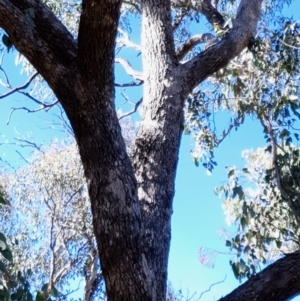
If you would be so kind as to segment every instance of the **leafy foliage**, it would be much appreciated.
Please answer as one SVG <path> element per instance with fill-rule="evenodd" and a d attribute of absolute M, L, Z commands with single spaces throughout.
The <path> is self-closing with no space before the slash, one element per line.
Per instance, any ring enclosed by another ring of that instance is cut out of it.
<path fill-rule="evenodd" d="M 1 181 L 5 194 L 9 196 L 11 207 L 1 208 L 0 226 L 7 235 L 14 255 L 14 270 L 29 270 L 28 278 L 34 291 L 41 289 L 38 297 L 41 301 L 43 295 L 45 300 L 50 296 L 65 300 L 71 292 L 65 285 L 74 279 L 83 280 L 85 284 L 85 294 L 91 297 L 86 300 L 91 300 L 96 292 L 100 293 L 103 285 L 97 250 L 92 229 L 92 221 L 86 184 L 79 156 L 75 144 L 68 143 L 64 145 L 54 142 L 51 146 L 43 148 L 35 153 L 31 159 L 31 164 L 12 173 L 6 171 L 1 174 Z M 1 251 L 6 260 L 12 261 L 12 253 L 6 249 Z M 2 239 L 0 234 L 1 243 L 6 245 L 6 240 Z"/>
<path fill-rule="evenodd" d="M 234 237 L 227 239 L 226 244 L 230 249 L 236 251 L 236 258 L 230 262 L 234 273 L 237 278 L 249 277 L 257 272 L 261 265 L 275 260 L 282 255 L 299 249 L 299 244 L 300 232 L 298 219 L 299 215 L 299 206 L 297 197 L 299 197 L 299 181 L 297 181 L 298 173 L 290 171 L 294 169 L 298 170 L 299 166 L 299 149 L 295 148 L 289 148 L 285 155 L 281 150 L 278 160 L 280 171 L 280 175 L 276 174 L 272 154 L 266 149 L 261 148 L 256 151 L 244 151 L 244 157 L 246 160 L 246 167 L 241 170 L 235 169 L 230 169 L 228 176 L 228 183 L 219 188 L 218 192 L 222 192 L 226 198 L 223 206 L 229 224 L 236 223 L 238 227 L 238 231 Z M 280 177 L 279 181 L 285 186 L 283 188 L 287 195 L 281 193 L 277 180 L 278 175 Z"/>

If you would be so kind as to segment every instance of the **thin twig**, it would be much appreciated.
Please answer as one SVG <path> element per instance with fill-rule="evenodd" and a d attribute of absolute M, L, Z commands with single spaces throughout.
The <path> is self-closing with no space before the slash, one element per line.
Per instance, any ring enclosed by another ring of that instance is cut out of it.
<path fill-rule="evenodd" d="M 240 117 L 239 119 L 235 119 L 233 123 L 231 124 L 230 125 L 226 131 L 224 131 L 222 136 L 217 142 L 216 146 L 220 145 L 223 140 L 228 136 L 232 129 L 237 127 L 241 125 L 244 121 L 244 116 Z"/>
<path fill-rule="evenodd" d="M 37 109 L 32 110 L 27 108 L 28 107 L 24 107 L 12 108 L 12 109 L 8 117 L 8 119 L 6 123 L 7 125 L 9 124 L 13 113 L 18 110 L 24 110 L 28 112 L 26 113 L 34 113 L 45 110 L 46 111 L 50 110 L 51 108 L 57 104 L 58 104 L 58 101 L 56 101 L 50 104 L 42 104 L 42 107 L 41 107 Z"/>
<path fill-rule="evenodd" d="M 19 92 L 21 90 L 28 88 L 28 87 L 36 77 L 37 77 L 38 73 L 34 73 L 23 85 L 13 88 L 10 86 L 9 82 L 7 82 L 8 86 L 8 88 L 11 88 L 11 90 L 4 94 L 0 95 L 0 99 L 4 98 L 16 92 Z M 2 68 L 1 66 L 1 70 L 6 74 Z"/>
<path fill-rule="evenodd" d="M 205 291 L 200 294 L 199 298 L 194 301 L 199 301 L 204 294 L 210 291 L 212 287 L 219 284 L 224 283 L 227 277 L 227 275 L 225 275 L 224 279 L 220 281 L 214 283 L 210 285 L 210 287 Z"/>
<path fill-rule="evenodd" d="M 134 109 L 131 111 L 120 116 L 119 119 L 120 120 L 136 112 L 138 108 L 141 104 L 143 100 L 143 98 L 142 98 L 136 103 L 135 104 Z"/>
<path fill-rule="evenodd" d="M 17 150 L 15 150 L 17 154 L 19 154 L 20 157 L 28 164 L 30 164 L 30 162 L 21 154 L 22 153 Z"/>

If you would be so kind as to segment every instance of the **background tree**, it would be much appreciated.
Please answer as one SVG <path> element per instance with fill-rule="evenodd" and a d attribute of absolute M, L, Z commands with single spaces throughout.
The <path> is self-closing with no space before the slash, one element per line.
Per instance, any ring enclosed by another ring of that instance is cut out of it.
<path fill-rule="evenodd" d="M 137 81 L 136 85 L 144 83 L 142 118 L 130 158 L 127 154 L 114 104 L 114 75 L 115 47 L 119 16 L 124 12 L 121 8 L 121 1 L 107 1 L 99 3 L 83 0 L 80 16 L 78 35 L 72 35 L 50 9 L 51 3 L 46 5 L 39 1 L 23 0 L 0 0 L 0 25 L 5 31 L 4 42 L 7 47 L 15 46 L 28 60 L 49 85 L 68 116 L 77 142 L 87 181 L 92 210 L 94 231 L 109 300 L 164 300 L 166 296 L 167 266 L 170 237 L 170 222 L 178 153 L 184 121 L 184 110 L 185 100 L 202 81 L 224 67 L 246 47 L 252 48 L 258 20 L 261 15 L 262 0 L 240 1 L 232 29 L 218 10 L 218 1 L 177 1 L 145 0 L 123 3 L 141 14 L 142 32 L 142 43 L 141 47 L 143 68 L 142 74 L 134 71 L 126 61 L 117 59 Z M 253 295 L 260 301 L 272 295 L 272 300 L 282 300 L 299 291 L 298 282 L 292 280 L 300 274 L 295 263 L 300 255 L 295 253 L 280 261 L 252 279 L 223 300 L 240 299 L 253 301 Z M 175 42 L 177 30 L 184 30 L 184 21 L 203 14 L 219 34 L 219 38 L 209 35 L 191 38 L 183 44 Z M 265 1 L 263 11 L 266 15 L 283 2 Z M 219 6 L 231 14 L 235 9 L 238 3 L 222 1 Z M 193 47 L 207 40 L 206 50 L 199 52 Z M 276 285 L 278 270 L 283 274 L 284 285 Z M 253 285 L 265 276 L 272 284 L 265 282 L 266 286 Z M 209 152 L 214 145 L 211 139 L 206 139 Z M 212 170 L 213 162 L 209 161 L 206 167 Z M 283 270 L 283 263 L 292 268 Z M 206 131 L 207 127 L 201 127 L 201 131 Z M 190 101 L 196 108 L 196 102 Z"/>
<path fill-rule="evenodd" d="M 98 290 L 98 297 L 100 297 L 102 280 L 102 273 L 100 268 L 98 254 L 92 229 L 91 216 L 85 178 L 76 146 L 74 143 L 65 145 L 54 143 L 47 149 L 37 150 L 31 159 L 33 163 L 13 173 L 3 172 L 1 176 L 1 182 L 6 195 L 10 196 L 10 207 L 3 207 L 1 215 L 1 227 L 3 232 L 7 234 L 13 251 L 14 267 L 17 271 L 31 271 L 30 283 L 32 288 L 36 291 L 43 289 L 48 296 L 53 289 L 57 291 L 56 296 L 62 300 L 68 296 L 71 290 L 65 285 L 74 278 L 78 278 L 77 287 L 82 280 L 84 284 L 84 300 L 91 300 Z"/>
<path fill-rule="evenodd" d="M 1 162 L 2 171 L 0 177 L 1 188 L 6 198 L 10 206 L 1 206 L 0 228 L 6 235 L 5 243 L 9 245 L 12 250 L 13 266 L 3 272 L 3 276 L 9 272 L 10 277 L 15 273 L 21 273 L 25 270 L 26 278 L 22 276 L 30 285 L 30 289 L 44 295 L 45 300 L 54 295 L 56 300 L 66 300 L 74 292 L 83 290 L 81 300 L 105 300 L 105 295 L 103 291 L 104 284 L 95 239 L 93 234 L 88 194 L 83 169 L 74 138 L 71 136 L 63 142 L 54 141 L 49 145 L 40 146 L 32 145 L 35 149 L 34 153 L 25 159 L 28 164 L 16 170 L 6 161 Z M 121 120 L 123 136 L 129 153 L 131 148 L 131 143 L 134 136 L 135 126 L 129 117 Z M 8 291 L 13 295 L 15 287 L 9 287 Z M 29 146 L 29 142 L 23 141 L 23 146 Z"/>
<path fill-rule="evenodd" d="M 237 278 L 249 277 L 257 272 L 263 264 L 273 262 L 284 255 L 299 250 L 298 198 L 298 166 L 299 150 L 291 146 L 287 152 L 280 150 L 278 154 L 279 159 L 274 167 L 272 155 L 265 149 L 261 148 L 256 151 L 244 151 L 244 157 L 246 160 L 246 167 L 241 170 L 235 168 L 229 169 L 229 177 L 228 184 L 222 186 L 220 190 L 225 194 L 224 209 L 229 224 L 237 223 L 238 227 L 238 232 L 233 236 L 227 235 L 226 245 L 236 252 L 236 258 L 231 263 L 234 272 Z M 275 168 L 278 168 L 278 163 L 280 163 L 280 185 L 277 184 L 277 177 Z M 280 193 L 280 189 L 284 189 L 285 194 Z M 285 197 L 292 203 L 290 206 Z"/>

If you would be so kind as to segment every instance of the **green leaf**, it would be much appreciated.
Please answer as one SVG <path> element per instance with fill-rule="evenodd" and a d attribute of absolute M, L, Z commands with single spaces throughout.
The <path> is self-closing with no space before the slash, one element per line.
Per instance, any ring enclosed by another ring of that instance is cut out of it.
<path fill-rule="evenodd" d="M 1 251 L 0 249 L 0 252 L 3 256 L 4 258 L 11 262 L 13 262 L 12 252 L 8 249 L 3 250 Z"/>
<path fill-rule="evenodd" d="M 235 170 L 233 169 L 231 170 L 230 170 L 228 174 L 228 178 L 230 178 L 235 172 Z"/>
<path fill-rule="evenodd" d="M 242 187 L 240 186 L 236 186 L 238 187 L 234 187 L 232 190 L 232 198 L 236 198 L 234 197 L 238 196 L 240 200 L 241 199 L 244 197 L 244 193 Z"/>
<path fill-rule="evenodd" d="M 0 269 L 4 274 L 6 272 L 6 268 L 3 262 L 1 260 L 0 263 Z"/>
<path fill-rule="evenodd" d="M 6 249 L 7 247 L 6 243 L 1 240 L 0 241 L 0 252 L 2 249 L 2 251 Z"/>
<path fill-rule="evenodd" d="M 36 297 L 35 301 L 45 301 L 45 299 L 46 301 L 45 296 L 43 292 L 38 292 L 36 296 Z"/>
<path fill-rule="evenodd" d="M 45 283 L 42 287 L 42 289 L 41 290 L 45 293 L 47 293 L 48 287 L 48 283 Z"/>
<path fill-rule="evenodd" d="M 292 102 L 293 101 L 298 100 L 298 96 L 296 95 L 290 95 L 289 98 Z"/>
<path fill-rule="evenodd" d="M 0 241 L 3 241 L 6 245 L 6 239 L 5 235 L 1 232 L 0 233 Z"/>
<path fill-rule="evenodd" d="M 54 287 L 53 287 L 50 292 L 51 296 L 55 297 L 56 298 L 57 298 L 59 294 L 58 290 Z"/>
<path fill-rule="evenodd" d="M 245 173 L 249 173 L 248 169 L 247 168 L 243 168 L 242 171 Z"/>
<path fill-rule="evenodd" d="M 232 243 L 231 245 L 231 241 L 227 240 L 226 241 L 226 245 L 227 247 L 231 247 Z"/>
<path fill-rule="evenodd" d="M 248 225 L 248 220 L 246 216 L 243 216 L 240 220 L 241 225 L 243 229 Z"/>
<path fill-rule="evenodd" d="M 0 204 L 5 205 L 9 205 L 9 203 L 4 197 L 2 193 L 0 191 Z"/>
<path fill-rule="evenodd" d="M 278 249 L 280 249 L 282 245 L 282 241 L 276 240 L 275 242 Z"/>
<path fill-rule="evenodd" d="M 8 51 L 12 48 L 13 45 L 11 40 L 10 40 L 9 36 L 8 36 L 5 34 L 3 34 L 2 39 L 3 44 L 7 47 Z"/>
<path fill-rule="evenodd" d="M 235 279 L 239 279 L 239 272 L 237 266 L 235 262 L 230 261 L 231 266 L 235 277 L 237 278 Z"/>

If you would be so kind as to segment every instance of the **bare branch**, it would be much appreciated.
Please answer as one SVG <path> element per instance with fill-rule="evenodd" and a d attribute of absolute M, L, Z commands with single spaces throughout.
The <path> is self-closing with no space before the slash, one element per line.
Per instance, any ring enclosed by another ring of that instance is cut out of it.
<path fill-rule="evenodd" d="M 120 63 L 123 67 L 128 75 L 132 76 L 135 79 L 141 81 L 143 81 L 143 77 L 142 73 L 137 71 L 133 69 L 130 63 L 125 59 L 118 57 L 115 58 L 115 63 Z"/>
<path fill-rule="evenodd" d="M 18 155 L 28 164 L 30 164 L 30 162 L 21 154 L 22 153 L 17 150 L 15 150 Z"/>
<path fill-rule="evenodd" d="M 121 87 L 119 88 L 130 87 L 134 87 L 141 86 L 143 83 L 143 81 L 136 81 L 138 82 L 131 81 L 133 82 L 121 84 L 117 83 L 115 83 L 115 87 Z"/>
<path fill-rule="evenodd" d="M 4 98 L 16 92 L 18 92 L 27 88 L 38 75 L 38 73 L 34 73 L 23 85 L 13 88 L 10 84 L 8 78 L 9 77 L 6 77 L 7 83 L 7 88 L 10 88 L 11 90 L 4 94 L 0 95 L 0 99 Z M 6 72 L 0 66 L 1 71 L 6 75 Z"/>
<path fill-rule="evenodd" d="M 229 126 L 227 130 L 223 132 L 222 136 L 221 137 L 217 142 L 217 145 L 216 146 L 220 145 L 225 138 L 230 134 L 231 130 L 235 128 L 240 126 L 244 121 L 244 116 L 241 117 L 237 119 L 234 119 L 234 122 L 231 124 Z"/>
<path fill-rule="evenodd" d="M 260 17 L 262 0 L 254 0 L 252 1 L 242 0 L 239 7 L 233 28 L 225 35 L 221 41 L 211 46 L 199 54 L 194 58 L 181 66 L 183 70 L 180 73 L 185 84 L 186 95 L 192 91 L 192 90 L 209 76 L 224 67 L 246 47 L 254 36 L 255 36 L 257 23 Z"/>
<path fill-rule="evenodd" d="M 41 107 L 33 110 L 26 107 L 22 107 L 12 108 L 11 112 L 10 113 L 7 121 L 6 124 L 9 124 L 13 113 L 18 110 L 24 110 L 28 112 L 26 113 L 34 113 L 45 110 L 47 111 L 51 109 L 51 108 L 59 103 L 59 101 L 57 100 L 52 103 L 48 104 L 44 103 L 40 103 L 41 105 Z M 34 99 L 33 97 L 28 94 L 29 95 L 25 95 L 28 93 L 21 93 L 32 99 Z M 37 99 L 36 101 L 38 102 Z"/>
<path fill-rule="evenodd" d="M 121 48 L 123 46 L 131 48 L 136 50 L 137 51 L 141 52 L 142 51 L 142 47 L 139 45 L 132 42 L 129 38 L 128 34 L 126 32 L 119 28 L 118 31 L 122 33 L 123 37 L 121 38 L 117 38 L 116 41 L 117 44 L 120 44 Z"/>
<path fill-rule="evenodd" d="M 203 295 L 211 290 L 212 287 L 219 284 L 224 283 L 227 277 L 226 274 L 223 280 L 222 280 L 211 284 L 209 288 L 201 293 L 198 299 L 196 299 L 196 301 L 200 300 Z"/>
<path fill-rule="evenodd" d="M 56 123 L 52 123 L 52 125 L 56 126 L 54 125 L 62 126 L 63 129 L 65 129 L 65 131 L 73 137 L 75 137 L 74 134 L 73 128 L 72 128 L 66 115 L 63 109 L 60 105 L 58 105 L 60 112 L 60 114 L 59 115 L 55 114 L 53 115 L 55 116 L 62 122 L 57 124 Z"/>
<path fill-rule="evenodd" d="M 29 141 L 29 140 L 19 138 L 15 138 L 13 139 L 19 142 L 14 142 L 0 143 L 0 145 L 13 145 L 18 146 L 23 148 L 30 147 L 42 152 L 41 147 L 42 146 L 39 146 L 34 142 Z"/>
<path fill-rule="evenodd" d="M 119 119 L 120 120 L 136 112 L 138 108 L 141 104 L 143 100 L 143 98 L 141 98 L 135 105 L 133 110 L 120 116 Z"/>
<path fill-rule="evenodd" d="M 213 40 L 217 42 L 218 40 L 213 34 L 209 33 L 206 33 L 202 34 L 196 35 L 188 39 L 181 47 L 177 52 L 177 58 L 179 61 L 183 59 L 184 56 L 196 46 L 202 43 L 207 43 Z"/>
<path fill-rule="evenodd" d="M 141 52 L 141 50 L 142 50 L 140 45 L 134 43 L 129 40 L 122 38 L 118 38 L 116 41 L 118 45 L 119 43 L 121 47 L 123 46 L 134 49 L 135 50 Z"/>

